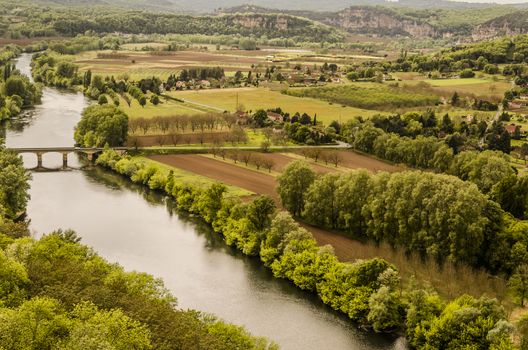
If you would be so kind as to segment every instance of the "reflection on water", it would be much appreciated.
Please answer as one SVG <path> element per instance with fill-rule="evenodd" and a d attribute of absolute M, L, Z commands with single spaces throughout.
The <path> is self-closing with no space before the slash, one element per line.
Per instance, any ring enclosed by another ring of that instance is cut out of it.
<path fill-rule="evenodd" d="M 345 317 L 330 310 L 313 295 L 301 291 L 286 281 L 277 279 L 255 259 L 247 257 L 225 245 L 222 239 L 199 220 L 176 210 L 173 202 L 159 194 L 135 185 L 115 174 L 94 168 L 88 170 L 51 173 L 33 173 L 28 214 L 31 219 L 31 229 L 35 236 L 61 228 L 71 228 L 77 231 L 84 241 L 109 261 L 118 262 L 128 270 L 143 271 L 164 279 L 166 285 L 178 299 L 180 307 L 197 309 L 213 313 L 226 320 L 247 327 L 253 334 L 265 336 L 278 342 L 282 349 L 341 349 L 374 350 L 405 349 L 404 341 L 360 331 Z M 44 92 L 43 103 L 17 121 L 10 123 L 5 133 L 8 147 L 38 147 L 73 146 L 73 128 L 87 102 L 81 94 L 69 93 L 46 88 Z M 43 162 L 45 167 L 60 167 L 62 163 L 61 155 L 52 153 L 44 155 Z M 22 56 L 18 63 L 21 71 L 28 72 L 29 57 Z M 36 166 L 36 156 L 24 155 L 26 166 Z M 82 165 L 72 153 L 69 164 Z"/>

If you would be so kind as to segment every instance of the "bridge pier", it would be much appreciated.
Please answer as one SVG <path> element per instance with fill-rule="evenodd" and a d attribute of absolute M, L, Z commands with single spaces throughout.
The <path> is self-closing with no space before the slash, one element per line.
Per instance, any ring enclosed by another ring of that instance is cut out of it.
<path fill-rule="evenodd" d="M 43 154 L 39 152 L 36 153 L 37 157 L 37 168 L 39 168 L 39 169 L 43 167 L 43 162 L 42 158 Z"/>
<path fill-rule="evenodd" d="M 67 169 L 68 167 L 68 153 L 62 153 L 63 158 L 63 162 L 62 167 L 63 169 Z"/>

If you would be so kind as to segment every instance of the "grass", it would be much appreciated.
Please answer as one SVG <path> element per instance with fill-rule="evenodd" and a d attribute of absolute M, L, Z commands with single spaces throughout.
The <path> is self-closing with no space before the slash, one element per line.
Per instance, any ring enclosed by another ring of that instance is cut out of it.
<path fill-rule="evenodd" d="M 161 99 L 162 102 L 156 106 L 148 102 L 143 108 L 136 99 L 132 100 L 130 106 L 126 103 L 124 99 L 120 98 L 120 104 L 119 108 L 127 114 L 131 118 L 140 118 L 138 117 L 150 118 L 158 116 L 165 116 L 189 114 L 196 114 L 203 113 L 202 109 L 194 108 L 189 105 L 178 102 L 177 101 Z"/>
<path fill-rule="evenodd" d="M 287 89 L 286 94 L 298 97 L 309 97 L 345 105 L 364 109 L 393 110 L 396 108 L 411 108 L 423 106 L 433 106 L 439 102 L 439 98 L 428 89 L 419 88 L 418 86 L 403 86 L 393 87 L 386 84 L 356 83 L 341 85 L 329 85 L 321 87 L 301 88 Z"/>
<path fill-rule="evenodd" d="M 226 89 L 204 90 L 186 91 L 170 92 L 171 96 L 182 99 L 186 101 L 198 103 L 215 107 L 230 111 L 236 111 L 237 96 L 238 94 L 238 103 L 244 106 L 245 110 L 252 111 L 279 107 L 290 114 L 306 112 L 311 115 L 317 114 L 317 120 L 322 122 L 327 125 L 334 120 L 340 120 L 344 122 L 356 116 L 370 117 L 381 112 L 373 110 L 368 110 L 351 107 L 346 107 L 311 98 L 301 98 L 285 95 L 278 91 L 271 90 L 266 88 L 241 88 L 237 89 Z"/>
<path fill-rule="evenodd" d="M 155 166 L 160 172 L 167 174 L 171 171 L 173 171 L 175 181 L 184 184 L 192 185 L 201 188 L 206 188 L 218 182 L 204 176 L 199 175 L 194 173 L 187 172 L 178 168 L 172 167 L 144 157 L 136 157 L 140 160 L 146 164 Z M 235 186 L 225 185 L 227 188 L 227 194 L 230 196 L 244 197 L 254 195 L 254 193 L 244 189 Z"/>
<path fill-rule="evenodd" d="M 492 81 L 481 78 L 468 78 L 464 79 L 431 79 L 423 80 L 426 82 L 436 87 L 440 87 L 459 86 L 467 85 L 484 84 L 489 83 Z"/>

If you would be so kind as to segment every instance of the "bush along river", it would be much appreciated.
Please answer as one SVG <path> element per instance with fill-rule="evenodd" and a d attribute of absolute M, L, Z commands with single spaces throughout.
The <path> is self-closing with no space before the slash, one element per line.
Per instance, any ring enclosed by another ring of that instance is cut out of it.
<path fill-rule="evenodd" d="M 203 222 L 175 210 L 175 204 L 171 199 L 133 184 L 120 176 L 98 168 L 86 168 L 70 171 L 34 173 L 31 185 L 31 198 L 28 208 L 28 216 L 31 220 L 31 230 L 36 237 L 60 228 L 76 230 L 84 244 L 91 246 L 107 260 L 121 264 L 126 269 L 146 272 L 163 279 L 167 288 L 177 297 L 179 307 L 196 309 L 212 313 L 229 322 L 246 327 L 254 335 L 265 336 L 278 343 L 282 349 L 350 349 L 365 350 L 406 349 L 405 340 L 361 331 L 346 317 L 338 314 L 321 303 L 315 295 L 303 292 L 287 281 L 274 278 L 271 272 L 256 259 L 250 258 L 227 246 L 219 235 L 215 233 Z M 43 88 L 42 104 L 6 125 L 4 132 L 7 147 L 45 147 L 73 145 L 73 130 L 88 102 L 81 93 L 66 92 L 51 88 Z M 44 166 L 60 168 L 62 164 L 62 154 L 45 154 L 43 160 Z M 31 55 L 23 54 L 17 61 L 17 67 L 24 74 L 30 74 Z M 36 156 L 28 154 L 23 156 L 27 168 L 36 166 Z M 68 162 L 75 167 L 81 167 L 82 163 L 72 153 Z"/>

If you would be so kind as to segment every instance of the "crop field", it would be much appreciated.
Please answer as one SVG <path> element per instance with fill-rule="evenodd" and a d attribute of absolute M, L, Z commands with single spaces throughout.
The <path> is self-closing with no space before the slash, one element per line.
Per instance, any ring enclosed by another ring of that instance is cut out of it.
<path fill-rule="evenodd" d="M 148 165 L 152 165 L 158 168 L 163 172 L 167 173 L 172 170 L 176 181 L 187 184 L 193 185 L 199 187 L 204 188 L 208 187 L 216 182 L 207 177 L 199 175 L 177 168 L 167 166 L 167 165 L 149 158 L 141 157 L 141 160 Z M 227 184 L 227 189 L 228 195 L 233 196 L 237 196 L 241 197 L 254 195 L 254 193 L 245 189 Z"/>
<path fill-rule="evenodd" d="M 485 99 L 491 99 L 502 98 L 507 90 L 511 89 L 511 82 L 504 79 L 498 78 L 494 80 L 490 76 L 462 79 L 457 78 L 451 79 L 429 79 L 418 73 L 413 72 L 409 73 L 398 73 L 394 75 L 403 81 L 403 84 L 415 85 L 421 82 L 425 82 L 431 87 L 431 91 L 448 98 L 456 91 L 461 95 L 468 95 Z"/>
<path fill-rule="evenodd" d="M 305 112 L 311 115 L 317 114 L 317 120 L 327 124 L 334 120 L 340 120 L 344 122 L 356 116 L 370 117 L 381 112 L 351 107 L 342 107 L 341 105 L 333 104 L 320 100 L 309 98 L 300 98 L 283 94 L 279 91 L 275 91 L 264 88 L 241 88 L 239 89 L 227 89 L 205 90 L 183 91 L 171 92 L 170 96 L 188 101 L 202 104 L 230 111 L 235 111 L 237 104 L 237 95 L 239 104 L 244 106 L 244 110 L 253 110 L 275 108 L 280 107 L 283 111 L 293 114 L 297 112 L 301 113 Z"/>
<path fill-rule="evenodd" d="M 374 84 L 354 83 L 356 84 L 336 85 L 330 85 L 322 87 L 306 88 L 295 88 L 287 90 L 287 94 L 297 97 L 306 97 L 319 99 L 343 105 L 366 109 L 377 109 L 390 110 L 396 108 L 404 108 L 424 106 L 433 106 L 438 102 L 439 98 L 430 91 L 416 87 L 392 87 L 386 84 Z"/>
<path fill-rule="evenodd" d="M 76 56 L 75 62 L 81 67 L 81 72 L 90 69 L 93 73 L 103 75 L 115 75 L 126 74 L 132 79 L 139 79 L 155 75 L 165 80 L 171 74 L 176 74 L 181 70 L 195 67 L 212 66 L 221 66 L 227 72 L 241 70 L 248 70 L 251 65 L 265 64 L 265 57 L 259 56 L 255 57 L 244 55 L 219 54 L 219 53 L 203 51 L 187 51 L 165 52 L 161 54 L 154 52 L 120 51 L 116 52 L 108 51 L 91 51 L 82 53 Z"/>

